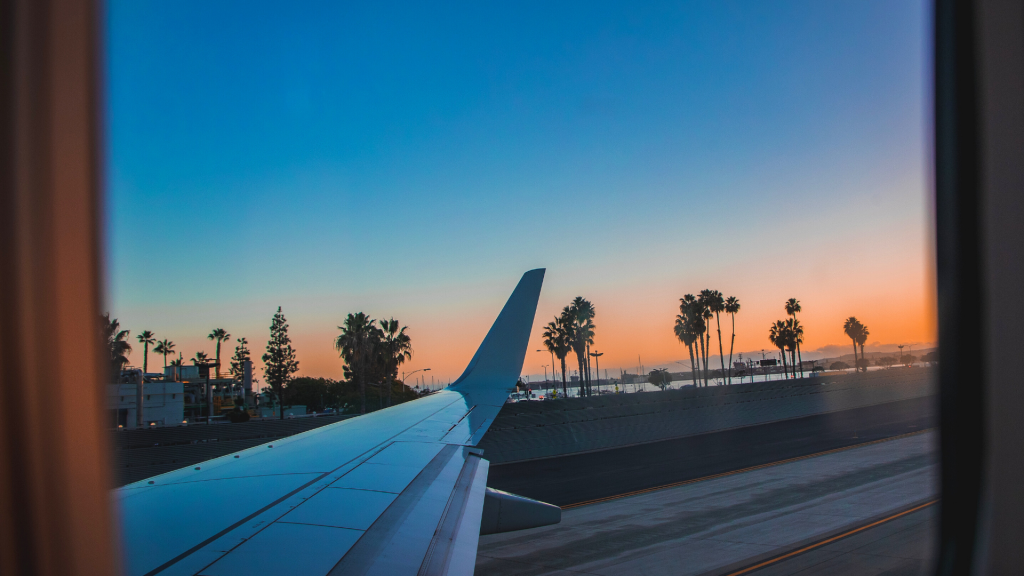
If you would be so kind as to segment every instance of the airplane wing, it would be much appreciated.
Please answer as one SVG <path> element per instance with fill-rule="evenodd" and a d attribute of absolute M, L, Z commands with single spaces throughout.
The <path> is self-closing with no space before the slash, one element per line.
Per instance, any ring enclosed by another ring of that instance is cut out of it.
<path fill-rule="evenodd" d="M 516 496 L 495 492 L 485 498 L 488 464 L 475 447 L 492 422 L 520 375 L 545 271 L 539 268 L 525 273 L 461 377 L 447 389 L 426 397 L 124 486 L 113 493 L 120 509 L 125 573 L 131 576 L 202 575 L 206 576 L 379 574 L 386 575 L 473 574 L 485 500 L 491 517 L 485 524 L 486 534 L 497 530 L 493 526 L 514 524 Z M 559 521 L 551 505 L 526 501 L 539 506 L 548 523 Z M 510 510 L 501 521 L 490 511 Z"/>

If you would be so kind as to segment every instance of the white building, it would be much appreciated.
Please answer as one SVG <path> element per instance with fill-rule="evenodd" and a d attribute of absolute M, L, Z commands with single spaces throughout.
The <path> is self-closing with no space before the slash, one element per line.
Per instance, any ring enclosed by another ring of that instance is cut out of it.
<path fill-rule="evenodd" d="M 180 425 L 184 418 L 184 403 L 183 384 L 179 382 L 155 382 L 143 384 L 143 421 L 147 427 L 154 425 L 158 427 Z M 136 429 L 137 417 L 137 384 L 112 384 L 107 386 L 107 407 L 111 420 L 109 424 L 112 429 L 122 425 L 125 429 Z"/>

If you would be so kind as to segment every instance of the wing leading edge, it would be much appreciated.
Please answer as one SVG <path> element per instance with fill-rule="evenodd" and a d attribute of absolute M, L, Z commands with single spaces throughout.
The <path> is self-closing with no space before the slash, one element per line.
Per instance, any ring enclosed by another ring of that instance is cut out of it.
<path fill-rule="evenodd" d="M 485 497 L 488 464 L 475 446 L 496 416 L 522 368 L 545 270 L 539 269 L 525 273 L 460 378 L 451 387 L 427 397 L 125 486 L 114 493 L 121 509 L 126 572 L 132 576 L 289 574 L 317 576 L 344 574 L 472 574 Z"/>

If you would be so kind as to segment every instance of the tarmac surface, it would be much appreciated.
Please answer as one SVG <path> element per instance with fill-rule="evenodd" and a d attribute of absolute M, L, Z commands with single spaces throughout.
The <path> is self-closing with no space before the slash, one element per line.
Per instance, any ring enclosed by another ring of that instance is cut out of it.
<path fill-rule="evenodd" d="M 482 575 L 527 574 L 731 574 L 936 498 L 934 432 L 922 431 L 932 426 L 930 398 L 815 416 L 641 446 L 493 467 L 491 486 L 568 506 L 559 525 L 480 538 L 476 573 Z M 757 574 L 868 573 L 918 574 L 931 555 L 931 510 L 927 508 L 755 570 Z M 677 486 L 585 505 L 571 505 L 681 481 Z"/>
<path fill-rule="evenodd" d="M 837 576 L 856 576 L 875 574 L 884 574 L 888 576 L 921 576 L 931 574 L 936 550 L 937 507 L 932 505 L 893 520 L 816 548 L 744 573 L 759 576 L 809 576 L 819 574 L 827 574 Z"/>
<path fill-rule="evenodd" d="M 926 429 L 935 425 L 934 397 L 923 397 L 839 412 L 835 412 L 640 445 L 531 461 L 490 466 L 488 486 L 561 506 L 565 506 L 792 458 Z"/>

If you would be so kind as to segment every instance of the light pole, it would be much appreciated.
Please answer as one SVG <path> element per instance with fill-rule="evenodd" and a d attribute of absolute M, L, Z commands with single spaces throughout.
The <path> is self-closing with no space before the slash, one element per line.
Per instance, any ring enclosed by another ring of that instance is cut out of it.
<path fill-rule="evenodd" d="M 428 368 L 423 368 L 425 369 L 418 369 L 409 373 L 408 375 L 412 376 L 411 375 L 421 371 L 429 371 L 432 369 Z M 402 382 L 403 380 L 403 385 L 405 385 L 406 379 L 406 375 L 405 371 L 403 371 L 403 375 Z"/>
<path fill-rule="evenodd" d="M 684 367 L 689 369 L 691 372 L 691 378 L 693 371 L 692 364 L 687 362 L 681 361 L 675 361 L 675 363 L 677 363 Z M 694 382 L 694 385 L 696 385 L 696 382 Z"/>
<path fill-rule="evenodd" d="M 600 374 L 599 362 L 598 358 L 604 354 L 600 353 L 595 350 L 589 355 L 595 358 L 596 369 L 598 378 L 597 379 L 597 383 L 598 393 L 600 393 L 600 385 L 601 381 Z"/>

